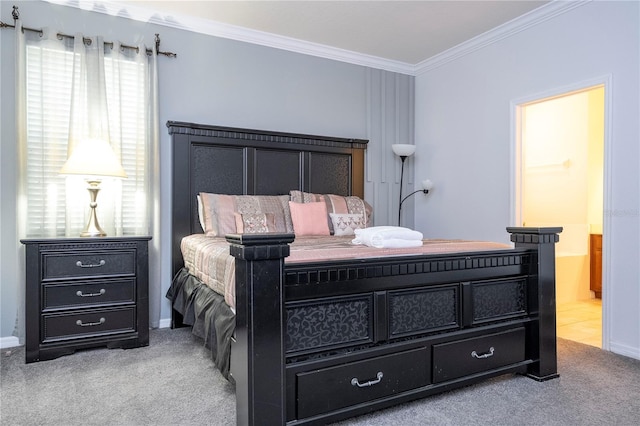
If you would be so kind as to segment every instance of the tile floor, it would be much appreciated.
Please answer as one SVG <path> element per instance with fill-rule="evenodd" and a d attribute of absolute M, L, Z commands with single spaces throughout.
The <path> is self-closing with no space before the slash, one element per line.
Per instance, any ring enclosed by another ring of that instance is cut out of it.
<path fill-rule="evenodd" d="M 591 299 L 589 300 L 579 301 L 561 304 L 557 306 L 557 314 L 556 318 L 557 328 L 557 336 L 563 338 L 598 347 L 602 347 L 602 303 L 601 299 Z"/>

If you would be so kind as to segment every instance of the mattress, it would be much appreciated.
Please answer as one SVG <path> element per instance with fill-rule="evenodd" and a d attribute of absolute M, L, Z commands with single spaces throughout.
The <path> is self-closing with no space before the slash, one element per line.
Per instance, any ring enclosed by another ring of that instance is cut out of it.
<path fill-rule="evenodd" d="M 422 246 L 409 248 L 377 248 L 352 244 L 353 236 L 306 236 L 297 238 L 291 245 L 290 257 L 285 258 L 285 264 L 314 262 L 347 259 L 360 259 L 395 256 L 403 256 L 499 250 L 512 247 L 510 245 L 494 242 L 430 239 L 424 240 Z M 195 234 L 183 238 L 181 242 L 181 249 L 186 268 L 190 274 L 197 278 L 218 294 L 223 295 L 226 303 L 235 311 L 235 272 L 234 259 L 229 253 L 229 244 L 224 237 L 209 237 L 202 234 Z"/>

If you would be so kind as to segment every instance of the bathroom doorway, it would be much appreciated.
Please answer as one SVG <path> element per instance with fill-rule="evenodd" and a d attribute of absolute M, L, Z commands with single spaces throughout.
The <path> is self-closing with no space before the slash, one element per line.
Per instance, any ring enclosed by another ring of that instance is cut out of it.
<path fill-rule="evenodd" d="M 602 348 L 602 249 L 604 198 L 605 85 L 599 84 L 518 104 L 518 128 L 516 184 L 518 205 L 516 222 L 526 226 L 562 226 L 563 230 L 556 248 L 556 284 L 557 336 Z"/>

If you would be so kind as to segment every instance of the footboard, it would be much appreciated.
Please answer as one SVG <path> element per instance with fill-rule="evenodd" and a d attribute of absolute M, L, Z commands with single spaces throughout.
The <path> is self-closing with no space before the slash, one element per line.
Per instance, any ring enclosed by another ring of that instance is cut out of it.
<path fill-rule="evenodd" d="M 562 228 L 509 228 L 515 249 L 482 252 L 284 265 L 294 235 L 258 234 L 228 235 L 232 255 L 236 257 L 236 330 L 232 348 L 231 373 L 236 383 L 237 424 L 322 424 L 386 407 L 507 373 L 523 373 L 541 381 L 557 377 L 555 333 L 555 264 L 554 245 Z"/>

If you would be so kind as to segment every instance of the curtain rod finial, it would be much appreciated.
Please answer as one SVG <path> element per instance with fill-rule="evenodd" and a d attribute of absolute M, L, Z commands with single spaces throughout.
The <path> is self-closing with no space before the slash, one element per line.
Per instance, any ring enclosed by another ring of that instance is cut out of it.
<path fill-rule="evenodd" d="M 12 16 L 14 21 L 17 21 L 19 18 L 20 12 L 19 14 L 18 6 L 14 5 L 13 6 Z"/>

